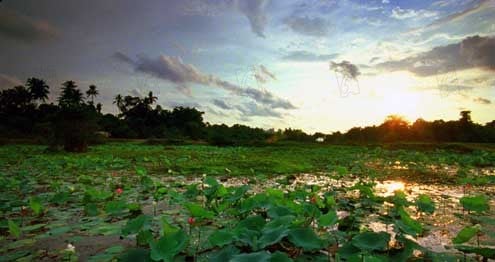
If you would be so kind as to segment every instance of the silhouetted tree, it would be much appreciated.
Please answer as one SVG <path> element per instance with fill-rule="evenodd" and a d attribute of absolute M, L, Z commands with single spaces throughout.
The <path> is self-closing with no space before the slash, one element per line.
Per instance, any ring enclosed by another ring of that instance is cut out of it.
<path fill-rule="evenodd" d="M 49 89 L 49 87 L 44 80 L 32 77 L 28 79 L 26 85 L 31 95 L 32 99 L 37 100 L 44 102 L 48 99 Z"/>
<path fill-rule="evenodd" d="M 100 104 L 99 102 L 96 106 L 96 111 L 100 114 L 101 114 L 102 106 L 101 102 Z"/>
<path fill-rule="evenodd" d="M 63 85 L 61 94 L 59 98 L 58 99 L 59 105 L 63 107 L 73 107 L 81 105 L 83 102 L 83 96 L 82 92 L 78 89 L 76 83 L 73 81 L 67 81 L 62 84 Z"/>
<path fill-rule="evenodd" d="M 12 89 L 9 89 L 2 91 L 0 107 L 3 108 L 11 113 L 17 113 L 13 111 L 24 112 L 27 107 L 27 105 L 31 103 L 32 99 L 31 93 L 23 86 L 21 84 L 20 86 L 16 86 Z"/>
<path fill-rule="evenodd" d="M 409 140 L 409 124 L 403 117 L 396 115 L 390 115 L 386 117 L 384 122 L 379 126 L 380 132 L 382 136 L 382 141 L 386 142 L 405 141 Z"/>
<path fill-rule="evenodd" d="M 113 104 L 117 104 L 116 105 L 120 112 L 123 112 L 124 110 L 124 100 L 121 94 L 118 94 L 114 97 Z"/>
<path fill-rule="evenodd" d="M 149 91 L 148 95 L 144 98 L 144 103 L 148 105 L 152 105 L 156 102 L 158 98 L 155 96 L 154 96 L 152 91 Z"/>
<path fill-rule="evenodd" d="M 465 110 L 460 112 L 460 116 L 461 116 L 460 120 L 459 120 L 461 124 L 466 125 L 472 124 L 471 115 L 471 111 L 470 111 Z"/>
<path fill-rule="evenodd" d="M 90 98 L 91 98 L 91 104 L 94 104 L 94 99 L 99 93 L 99 91 L 98 91 L 96 86 L 94 85 L 90 85 L 88 90 L 86 92 L 87 97 Z"/>
<path fill-rule="evenodd" d="M 65 81 L 63 85 L 62 91 L 59 98 L 58 98 L 60 109 L 54 125 L 55 133 L 54 145 L 62 145 L 66 151 L 73 152 L 83 152 L 87 150 L 88 144 L 94 135 L 98 127 L 97 124 L 97 113 L 93 105 L 88 105 L 83 102 L 83 95 L 74 81 Z"/>
<path fill-rule="evenodd" d="M 43 79 L 29 78 L 26 82 L 27 87 L 19 86 L 0 91 L 0 137 L 19 137 L 40 136 L 47 137 L 54 133 L 54 145 L 63 145 L 67 151 L 85 151 L 99 126 L 113 137 L 126 138 L 161 138 L 206 140 L 212 144 L 223 145 L 249 145 L 280 141 L 314 142 L 316 137 L 325 137 L 326 143 L 367 143 L 413 141 L 444 142 L 495 142 L 495 121 L 482 125 L 472 122 L 470 111 L 462 111 L 458 120 L 445 121 L 443 120 L 427 121 L 418 118 L 412 125 L 400 116 L 389 116 L 378 126 L 355 127 L 344 133 L 336 132 L 329 135 L 318 133 L 310 135 L 299 129 L 266 130 L 239 125 L 229 126 L 204 124 L 203 113 L 195 108 L 183 107 L 176 107 L 171 110 L 165 109 L 156 104 L 158 98 L 151 91 L 144 97 L 116 95 L 113 102 L 119 109 L 120 113 L 117 117 L 111 114 L 101 115 L 102 103 L 94 104 L 95 97 L 99 94 L 96 86 L 91 85 L 84 96 L 74 81 L 67 81 L 62 84 L 62 91 L 58 99 L 58 105 L 42 103 L 36 106 L 35 101 L 44 101 L 48 98 L 49 88 Z M 91 100 L 88 104 L 83 100 L 87 96 Z"/>

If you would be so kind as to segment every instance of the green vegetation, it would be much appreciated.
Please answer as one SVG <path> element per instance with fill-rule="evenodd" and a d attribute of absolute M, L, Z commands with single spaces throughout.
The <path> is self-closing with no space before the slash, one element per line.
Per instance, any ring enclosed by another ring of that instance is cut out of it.
<path fill-rule="evenodd" d="M 167 146 L 135 143 L 112 143 L 90 147 L 88 152 L 79 154 L 46 152 L 46 146 L 26 145 L 8 145 L 0 147 L 0 186 L 1 190 L 0 257 L 2 261 L 58 260 L 69 261 L 179 261 L 183 260 L 212 261 L 403 261 L 419 259 L 438 261 L 461 259 L 473 260 L 493 258 L 495 241 L 493 207 L 495 152 L 488 147 L 484 149 L 469 145 L 469 153 L 453 150 L 440 149 L 421 151 L 409 149 L 390 150 L 375 146 L 335 146 L 308 144 L 283 144 L 259 147 L 217 147 L 202 145 Z M 430 194 L 426 191 L 395 191 L 388 195 L 380 193 L 378 189 L 381 180 L 399 178 L 407 184 L 448 186 L 454 193 Z M 421 242 L 438 231 L 447 219 L 458 226 L 449 236 L 445 251 L 433 250 Z M 383 225 L 383 229 L 373 228 L 373 223 Z M 455 199 L 456 192 L 461 192 L 462 198 Z M 317 175 L 298 175 L 303 172 Z"/>

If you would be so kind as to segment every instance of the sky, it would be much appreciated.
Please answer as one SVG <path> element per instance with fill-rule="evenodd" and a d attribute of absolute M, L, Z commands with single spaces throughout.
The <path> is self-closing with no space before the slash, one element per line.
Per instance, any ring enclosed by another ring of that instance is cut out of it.
<path fill-rule="evenodd" d="M 309 132 L 323 132 L 346 131 L 352 127 L 380 124 L 387 115 L 398 114 L 412 122 L 418 118 L 429 120 L 442 119 L 449 120 L 458 119 L 460 110 L 471 110 L 474 122 L 485 123 L 495 118 L 495 0 L 369 0 L 146 0 L 0 0 L 0 90 L 24 83 L 28 77 L 44 78 L 50 86 L 52 102 L 58 94 L 63 81 L 74 80 L 84 92 L 91 83 L 98 87 L 101 95 L 94 101 L 102 103 L 104 112 L 117 113 L 117 108 L 112 103 L 116 94 L 142 96 L 151 90 L 159 97 L 158 103 L 165 107 L 190 106 L 205 112 L 204 119 L 211 123 L 241 124 L 265 128 L 297 128 Z"/>

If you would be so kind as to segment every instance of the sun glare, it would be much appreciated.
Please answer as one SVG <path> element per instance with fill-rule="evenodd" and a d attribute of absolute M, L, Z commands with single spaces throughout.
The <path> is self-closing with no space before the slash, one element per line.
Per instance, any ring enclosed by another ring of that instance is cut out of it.
<path fill-rule="evenodd" d="M 371 80 L 367 84 L 374 87 L 375 91 L 373 95 L 377 103 L 377 107 L 374 109 L 382 115 L 389 115 L 394 114 L 403 116 L 408 120 L 413 121 L 420 116 L 424 108 L 422 108 L 423 94 L 413 89 L 417 85 L 417 81 L 414 76 L 409 73 L 399 72 L 398 73 L 386 74 L 376 77 Z"/>
<path fill-rule="evenodd" d="M 377 186 L 377 190 L 383 194 L 384 196 L 388 196 L 395 195 L 393 194 L 397 191 L 404 191 L 405 189 L 405 185 L 403 182 L 399 181 L 385 181 L 381 184 L 378 184 Z"/>

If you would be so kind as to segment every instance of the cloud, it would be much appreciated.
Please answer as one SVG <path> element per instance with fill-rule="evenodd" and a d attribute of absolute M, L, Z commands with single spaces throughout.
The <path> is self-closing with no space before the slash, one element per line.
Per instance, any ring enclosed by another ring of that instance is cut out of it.
<path fill-rule="evenodd" d="M 225 101 L 217 99 L 214 99 L 213 102 L 213 104 L 220 108 L 225 110 L 229 110 L 233 108 L 232 106 L 228 105 Z"/>
<path fill-rule="evenodd" d="M 276 80 L 276 76 L 271 72 L 263 65 L 258 66 L 260 67 L 255 68 L 254 78 L 260 83 L 265 83 L 269 81 L 270 79 L 272 80 Z"/>
<path fill-rule="evenodd" d="M 44 21 L 39 20 L 35 20 L 9 9 L 2 7 L 0 10 L 0 35 L 12 39 L 17 40 L 28 43 L 55 38 L 58 34 L 56 29 L 48 23 Z"/>
<path fill-rule="evenodd" d="M 282 118 L 283 116 L 281 113 L 277 111 L 272 108 L 252 102 L 242 105 L 236 106 L 236 109 L 240 111 L 243 117 L 255 117 L 253 116 L 265 117 Z"/>
<path fill-rule="evenodd" d="M 299 51 L 293 51 L 289 53 L 285 56 L 282 58 L 285 60 L 295 61 L 302 62 L 310 62 L 327 61 L 335 58 L 339 55 L 337 54 L 317 54 L 302 50 L 297 50 Z"/>
<path fill-rule="evenodd" d="M 274 80 L 276 80 L 276 76 L 271 72 L 263 65 L 260 65 L 261 72 L 266 76 L 268 76 Z"/>
<path fill-rule="evenodd" d="M 415 18 L 426 18 L 433 17 L 437 16 L 437 12 L 425 10 L 423 9 L 419 10 L 409 9 L 403 9 L 399 7 L 394 7 L 396 8 L 392 9 L 391 17 L 400 20 Z"/>
<path fill-rule="evenodd" d="M 378 57 L 372 57 L 369 62 L 369 63 L 373 63 L 378 61 L 382 58 Z"/>
<path fill-rule="evenodd" d="M 495 0 L 480 0 L 475 2 L 474 0 L 475 4 L 459 12 L 453 13 L 447 16 L 438 19 L 427 25 L 423 27 L 413 29 L 408 33 L 416 33 L 424 31 L 431 30 L 435 29 L 443 25 L 460 20 L 470 15 L 481 11 L 487 8 L 495 8 Z M 447 4 L 445 3 L 438 3 L 441 4 Z"/>
<path fill-rule="evenodd" d="M 185 101 L 181 102 L 168 102 L 166 105 L 171 108 L 179 107 L 183 107 L 196 108 L 196 109 L 201 110 L 203 106 L 198 103 L 194 102 Z"/>
<path fill-rule="evenodd" d="M 345 77 L 351 79 L 357 79 L 357 77 L 361 74 L 358 67 L 350 62 L 345 60 L 341 61 L 343 62 L 338 63 L 331 61 L 330 64 L 330 70 L 340 73 Z"/>
<path fill-rule="evenodd" d="M 437 26 L 457 20 L 461 19 L 471 14 L 475 13 L 488 7 L 494 7 L 495 3 L 495 1 L 491 0 L 479 0 L 481 1 L 477 1 L 477 3 L 470 7 L 466 9 L 459 12 L 454 13 L 447 16 L 439 19 L 435 21 L 426 27 L 428 27 Z"/>
<path fill-rule="evenodd" d="M 120 61 L 125 62 L 133 67 L 135 71 L 146 74 L 174 83 L 178 87 L 187 89 L 189 84 L 199 84 L 207 86 L 218 87 L 238 96 L 250 98 L 258 102 L 273 108 L 297 109 L 290 101 L 278 97 L 269 91 L 256 89 L 250 87 L 244 88 L 230 82 L 221 79 L 213 75 L 203 73 L 193 65 L 184 63 L 181 58 L 162 55 L 156 58 L 152 58 L 141 56 L 135 61 L 127 56 L 122 54 L 117 53 L 113 56 Z"/>
<path fill-rule="evenodd" d="M 491 100 L 485 98 L 479 97 L 473 99 L 474 102 L 482 104 L 487 105 L 491 104 Z"/>
<path fill-rule="evenodd" d="M 213 102 L 214 105 L 224 110 L 235 110 L 240 112 L 242 118 L 247 118 L 256 116 L 263 117 L 267 117 L 282 118 L 283 116 L 281 113 L 272 108 L 265 105 L 261 105 L 255 102 L 251 102 L 245 103 L 241 105 L 236 105 L 234 106 L 222 100 L 214 99 Z"/>
<path fill-rule="evenodd" d="M 265 38 L 265 29 L 268 23 L 268 17 L 266 9 L 271 0 L 212 0 L 208 1 L 202 0 L 182 0 L 182 11 L 187 15 L 216 16 L 228 10 L 233 10 L 240 13 L 248 19 L 252 32 L 260 37 Z"/>
<path fill-rule="evenodd" d="M 390 71 L 394 71 L 407 70 L 419 76 L 428 76 L 445 73 L 458 70 L 473 68 L 484 68 L 492 71 L 495 70 L 495 37 L 483 37 L 476 35 L 464 39 L 458 43 L 436 47 L 429 51 L 405 58 L 406 59 L 389 61 L 378 64 L 376 67 Z"/>
<path fill-rule="evenodd" d="M 130 64 L 134 64 L 134 61 L 126 55 L 120 52 L 116 52 L 112 55 L 112 59 L 113 58 L 121 62 L 127 63 Z"/>
<path fill-rule="evenodd" d="M 140 97 L 141 98 L 145 96 L 143 91 L 141 89 L 136 88 L 132 89 L 129 93 L 131 93 L 129 94 L 136 97 Z"/>
<path fill-rule="evenodd" d="M 430 5 L 432 6 L 439 7 L 446 7 L 454 5 L 460 1 L 456 0 L 441 0 L 439 1 L 434 2 Z"/>
<path fill-rule="evenodd" d="M 16 86 L 24 84 L 22 82 L 22 81 L 14 77 L 3 74 L 0 74 L 0 90 L 3 90 L 12 88 Z"/>
<path fill-rule="evenodd" d="M 266 7 L 269 1 L 270 0 L 237 0 L 235 2 L 238 10 L 248 18 L 253 33 L 260 37 L 265 38 L 264 30 L 267 24 L 268 20 L 266 12 Z"/>
<path fill-rule="evenodd" d="M 300 34 L 309 36 L 318 37 L 326 36 L 329 31 L 329 26 L 328 22 L 324 19 L 318 17 L 312 18 L 305 16 L 304 17 L 300 16 L 290 16 L 285 19 L 284 22 L 287 25 L 295 32 Z"/>

